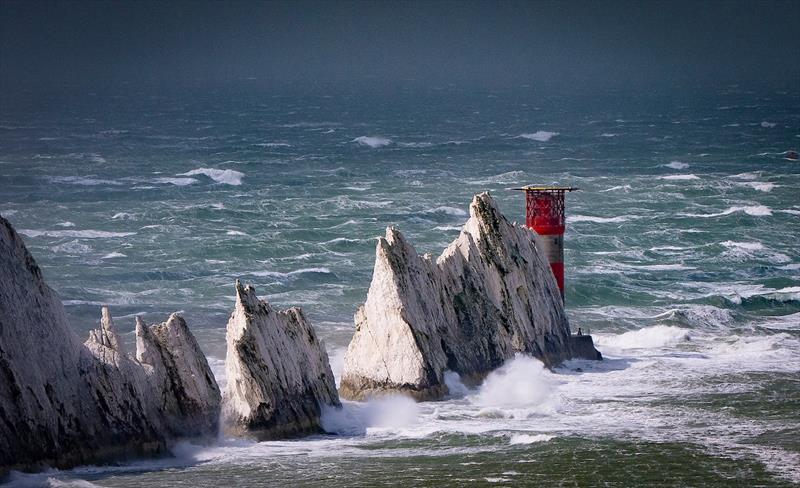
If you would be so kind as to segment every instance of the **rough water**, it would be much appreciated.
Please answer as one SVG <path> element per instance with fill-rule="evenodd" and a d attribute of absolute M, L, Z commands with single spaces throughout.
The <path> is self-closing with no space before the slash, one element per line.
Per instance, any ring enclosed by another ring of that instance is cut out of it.
<path fill-rule="evenodd" d="M 451 399 L 417 404 L 402 398 L 346 404 L 343 411 L 325 413 L 325 427 L 338 434 L 262 444 L 221 438 L 215 445 L 177 445 L 171 458 L 12 476 L 12 483 L 23 486 L 290 486 L 371 485 L 554 484 L 784 486 L 800 483 L 800 167 L 785 151 L 800 147 L 800 92 L 776 88 L 719 87 L 713 90 L 575 93 L 524 86 L 494 91 L 400 85 L 389 90 L 297 89 L 269 90 L 243 85 L 170 91 L 124 87 L 104 92 L 3 93 L 0 117 L 0 213 L 15 225 L 63 301 L 76 330 L 82 335 L 99 323 L 100 304 L 108 304 L 130 342 L 136 313 L 153 322 L 181 310 L 224 384 L 224 328 L 233 305 L 235 278 L 242 278 L 277 307 L 302 306 L 326 343 L 337 375 L 353 329 L 352 314 L 364 299 L 371 278 L 375 236 L 396 224 L 421 251 L 438 254 L 457 234 L 472 194 L 489 189 L 511 220 L 525 221 L 523 196 L 508 189 L 534 183 L 578 186 L 567 200 L 566 305 L 573 329 L 590 330 L 606 359 L 600 363 L 573 361 L 552 372 L 533 359 L 519 356 L 472 390 L 451 376 Z"/>

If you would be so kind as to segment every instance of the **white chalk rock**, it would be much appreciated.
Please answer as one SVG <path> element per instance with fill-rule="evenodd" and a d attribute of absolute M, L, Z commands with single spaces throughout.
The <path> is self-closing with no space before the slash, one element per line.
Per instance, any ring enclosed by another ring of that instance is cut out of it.
<path fill-rule="evenodd" d="M 227 433 L 261 440 L 288 437 L 321 431 L 320 414 L 322 405 L 339 406 L 340 402 L 324 345 L 317 338 L 313 328 L 299 308 L 291 308 L 285 311 L 276 311 L 266 302 L 258 299 L 252 286 L 243 287 L 237 280 L 235 307 L 227 326 L 226 389 L 223 396 L 223 423 Z"/>
<path fill-rule="evenodd" d="M 508 223 L 487 192 L 475 196 L 470 206 L 470 217 L 459 235 L 434 262 L 429 255 L 419 256 L 397 229 L 388 227 L 385 238 L 378 239 L 373 277 L 366 301 L 355 314 L 356 331 L 346 353 L 340 392 L 344 398 L 361 399 L 381 393 L 402 392 L 419 399 L 436 399 L 448 393 L 443 374 L 448 370 L 455 371 L 468 381 L 477 381 L 518 352 L 533 355 L 551 366 L 573 356 L 569 326 L 557 286 L 548 263 L 535 245 L 533 232 L 526 228 Z"/>
<path fill-rule="evenodd" d="M 91 331 L 88 341 L 83 345 L 69 326 L 59 297 L 45 282 L 38 266 L 9 222 L 0 216 L 0 474 L 11 469 L 31 469 L 44 464 L 62 468 L 80 464 L 106 462 L 129 456 L 163 452 L 170 438 L 199 435 L 216 435 L 220 396 L 205 359 L 185 325 L 164 327 L 165 333 L 153 332 L 159 355 L 163 358 L 157 374 L 148 373 L 146 365 L 127 355 L 121 345 L 108 309 L 104 307 L 100 330 Z M 204 417 L 196 415 L 198 411 L 208 412 Z"/>
<path fill-rule="evenodd" d="M 141 318 L 137 317 L 136 324 L 136 358 L 145 373 L 147 385 L 157 393 L 152 400 L 152 406 L 165 418 L 165 432 L 172 437 L 201 436 L 215 433 L 218 429 L 218 424 L 221 405 L 221 394 L 207 360 L 189 329 L 184 319 L 180 315 L 173 313 L 166 322 L 148 327 Z"/>

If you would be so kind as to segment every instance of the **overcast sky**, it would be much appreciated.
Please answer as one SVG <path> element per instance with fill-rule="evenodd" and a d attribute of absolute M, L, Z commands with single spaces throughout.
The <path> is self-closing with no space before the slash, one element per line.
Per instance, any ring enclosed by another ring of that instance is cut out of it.
<path fill-rule="evenodd" d="M 554 81 L 577 79 L 607 83 L 648 82 L 674 79 L 729 83 L 779 79 L 800 81 L 800 1 L 704 1 L 678 2 L 643 1 L 553 2 L 541 1 L 459 2 L 338 2 L 332 1 L 260 2 L 36 1 L 0 1 L 0 79 L 6 87 L 30 82 L 90 84 L 150 80 L 166 83 L 204 80 L 217 82 L 254 77 L 263 82 L 290 82 L 307 80 L 388 82 L 411 79 L 426 82 L 489 85 L 497 83 L 521 83 L 538 79 Z"/>

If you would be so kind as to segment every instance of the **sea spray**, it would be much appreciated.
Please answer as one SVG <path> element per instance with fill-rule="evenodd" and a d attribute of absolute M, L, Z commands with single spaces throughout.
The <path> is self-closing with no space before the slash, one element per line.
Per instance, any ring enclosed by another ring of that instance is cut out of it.
<path fill-rule="evenodd" d="M 508 361 L 501 367 L 488 375 L 477 393 L 469 399 L 473 404 L 483 408 L 481 416 L 498 417 L 525 418 L 535 415 L 553 413 L 559 405 L 559 399 L 556 393 L 558 383 L 554 374 L 547 370 L 542 362 L 529 356 L 517 354 L 514 358 Z"/>
<path fill-rule="evenodd" d="M 394 431 L 414 426 L 419 421 L 420 407 L 413 399 L 403 395 L 391 395 L 363 402 L 343 402 L 342 408 L 337 408 L 325 406 L 322 410 L 321 423 L 322 427 L 326 432 L 342 435 L 362 435 L 385 430 Z"/>

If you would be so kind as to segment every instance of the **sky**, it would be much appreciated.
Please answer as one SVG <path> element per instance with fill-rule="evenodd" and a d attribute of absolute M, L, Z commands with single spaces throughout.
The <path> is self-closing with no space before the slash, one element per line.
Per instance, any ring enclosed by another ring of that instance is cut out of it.
<path fill-rule="evenodd" d="M 800 81 L 800 1 L 558 1 L 437 1 L 421 2 L 313 1 L 277 2 L 255 1 L 74 1 L 0 0 L 0 86 L 10 87 L 37 84 L 68 84 L 87 85 L 126 82 L 182 83 L 187 82 L 225 82 L 250 79 L 263 83 L 327 82 L 338 83 L 391 83 L 407 81 L 471 85 L 518 84 L 534 80 L 615 84 L 668 82 L 675 80 L 703 83 L 732 83 L 765 80 Z"/>

